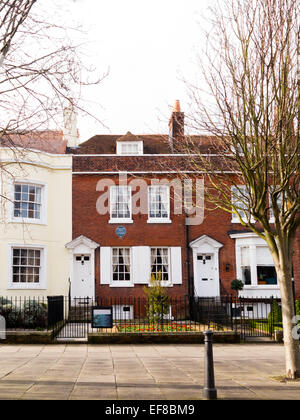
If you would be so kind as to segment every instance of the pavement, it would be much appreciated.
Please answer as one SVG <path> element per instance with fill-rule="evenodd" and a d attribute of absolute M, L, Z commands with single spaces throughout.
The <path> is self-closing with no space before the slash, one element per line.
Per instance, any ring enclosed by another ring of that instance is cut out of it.
<path fill-rule="evenodd" d="M 202 400 L 202 390 L 204 382 L 204 345 L 102 345 L 80 344 L 56 344 L 52 345 L 0 345 L 0 399 L 5 400 L 116 400 Z M 260 343 L 242 344 L 214 344 L 213 351 L 214 356 L 215 382 L 219 399 L 282 399 L 289 400 L 300 399 L 300 382 L 282 382 L 277 378 L 284 374 L 284 350 L 282 344 Z"/>

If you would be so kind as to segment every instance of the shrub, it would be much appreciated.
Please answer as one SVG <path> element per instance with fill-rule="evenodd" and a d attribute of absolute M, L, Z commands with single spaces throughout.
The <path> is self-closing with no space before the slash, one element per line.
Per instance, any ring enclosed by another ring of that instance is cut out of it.
<path fill-rule="evenodd" d="M 300 315 L 300 299 L 297 299 L 295 302 L 296 311 L 296 315 Z"/>
<path fill-rule="evenodd" d="M 237 291 L 239 291 L 243 289 L 244 285 L 244 284 L 241 280 L 237 279 L 233 279 L 235 280 L 232 280 L 231 285 L 231 289 Z"/>
<path fill-rule="evenodd" d="M 272 304 L 272 307 L 270 312 L 268 315 L 268 320 L 273 322 L 274 324 L 283 322 L 282 321 L 282 309 L 280 305 L 278 304 L 277 300 L 274 300 Z"/>
<path fill-rule="evenodd" d="M 157 326 L 163 322 L 163 317 L 169 313 L 170 302 L 169 298 L 166 294 L 165 290 L 161 284 L 161 272 L 159 272 L 157 277 L 153 274 L 150 280 L 150 287 L 148 288 L 144 287 L 144 291 L 148 298 L 147 314 L 149 321 Z"/>
<path fill-rule="evenodd" d="M 6 321 L 6 328 L 46 328 L 48 315 L 47 310 L 47 305 L 36 301 L 29 301 L 25 302 L 23 306 L 13 305 L 9 300 L 0 298 L 0 315 L 4 317 Z"/>
<path fill-rule="evenodd" d="M 0 308 L 6 305 L 10 305 L 12 304 L 11 300 L 8 299 L 0 296 Z"/>
<path fill-rule="evenodd" d="M 24 304 L 23 312 L 24 320 L 24 326 L 28 328 L 29 327 L 30 328 L 43 327 L 41 328 L 47 327 L 47 306 L 43 303 L 38 302 L 34 301 L 29 301 Z"/>

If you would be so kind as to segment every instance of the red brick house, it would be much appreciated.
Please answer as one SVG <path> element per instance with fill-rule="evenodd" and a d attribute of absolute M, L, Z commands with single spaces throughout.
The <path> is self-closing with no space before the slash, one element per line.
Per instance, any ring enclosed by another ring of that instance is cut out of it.
<path fill-rule="evenodd" d="M 181 175 L 185 174 L 195 183 L 197 178 L 201 189 L 201 177 L 188 168 L 186 155 L 173 152 L 184 138 L 184 116 L 177 101 L 169 122 L 169 135 L 134 135 L 129 132 L 124 135 L 96 135 L 72 150 L 73 156 L 73 241 L 67 245 L 70 251 L 71 275 L 71 296 L 109 297 L 144 296 L 144 286 L 149 284 L 151 275 L 161 273 L 162 281 L 171 296 L 193 295 L 198 296 L 216 296 L 229 293 L 231 281 L 236 278 L 242 279 L 245 284 L 243 295 L 249 297 L 279 297 L 280 293 L 272 258 L 264 241 L 241 226 L 233 216 L 219 210 L 190 215 L 189 222 L 183 205 L 184 190 Z M 203 154 L 210 151 L 211 138 L 204 136 L 193 136 Z M 296 264 L 294 268 L 296 292 L 300 296 L 300 274 Z M 295 260 L 299 260 L 299 239 L 295 241 Z"/>

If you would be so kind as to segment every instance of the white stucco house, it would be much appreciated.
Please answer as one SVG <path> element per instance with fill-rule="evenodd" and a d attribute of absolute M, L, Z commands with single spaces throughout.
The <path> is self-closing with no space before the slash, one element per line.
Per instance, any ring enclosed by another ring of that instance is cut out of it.
<path fill-rule="evenodd" d="M 29 297 L 62 295 L 67 296 L 69 292 L 69 279 L 70 275 L 69 252 L 65 246 L 72 238 L 72 155 L 66 153 L 69 139 L 66 132 L 58 131 L 45 131 L 19 135 L 15 134 L 7 139 L 1 138 L 0 156 L 0 296 L 5 297 L 20 296 Z"/>

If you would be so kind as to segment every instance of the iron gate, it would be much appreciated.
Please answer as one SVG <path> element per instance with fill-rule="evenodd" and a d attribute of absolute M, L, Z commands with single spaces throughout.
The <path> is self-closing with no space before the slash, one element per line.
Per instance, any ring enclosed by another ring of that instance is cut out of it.
<path fill-rule="evenodd" d="M 274 339 L 274 332 L 276 328 L 282 328 L 281 322 L 277 320 L 274 311 L 275 307 L 280 309 L 279 300 L 272 298 L 234 298 L 231 305 L 231 316 L 233 329 L 240 334 L 242 340 L 245 340 L 253 338 L 257 338 Z"/>
<path fill-rule="evenodd" d="M 63 301 L 63 310 L 64 316 L 62 322 L 57 323 L 54 329 L 53 334 L 54 339 L 58 341 L 69 340 L 73 339 L 87 340 L 88 336 L 87 338 L 90 322 L 91 324 L 91 312 L 93 304 L 93 300 L 87 296 L 83 298 L 65 298 Z"/>
<path fill-rule="evenodd" d="M 281 316 L 280 299 L 276 299 L 272 297 L 268 298 L 244 298 L 236 296 L 222 296 L 220 297 L 211 297 L 191 298 L 191 310 L 193 318 L 197 321 L 208 325 L 212 323 L 231 329 L 240 335 L 242 340 L 259 337 L 269 339 L 273 339 L 275 329 L 282 329 Z"/>

